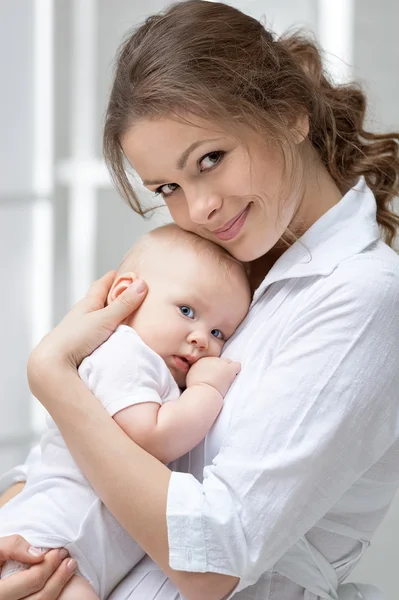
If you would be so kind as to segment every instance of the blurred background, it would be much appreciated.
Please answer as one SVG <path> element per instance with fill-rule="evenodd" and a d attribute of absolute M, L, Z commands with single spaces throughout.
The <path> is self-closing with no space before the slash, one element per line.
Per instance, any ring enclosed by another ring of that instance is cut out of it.
<path fill-rule="evenodd" d="M 101 157 L 101 132 L 115 52 L 125 33 L 150 14 L 164 8 L 169 3 L 161 0 L 1 0 L 0 5 L 0 219 L 0 311 L 3 316 L 0 341 L 0 474 L 24 459 L 28 450 L 44 429 L 44 413 L 29 393 L 25 375 L 28 352 L 85 291 L 93 279 L 118 265 L 123 254 L 140 234 L 168 219 L 167 211 L 158 209 L 147 222 L 132 212 L 114 192 Z M 230 4 L 260 19 L 277 33 L 298 25 L 314 31 L 326 53 L 326 66 L 339 82 L 353 77 L 362 82 L 369 95 L 368 125 L 374 130 L 399 130 L 399 46 L 397 42 L 397 25 L 399 21 L 399 2 L 392 0 L 230 0 Z M 399 499 L 380 529 L 372 547 L 352 578 L 373 583 L 384 591 L 388 600 L 397 600 L 395 557 L 399 556 Z"/>

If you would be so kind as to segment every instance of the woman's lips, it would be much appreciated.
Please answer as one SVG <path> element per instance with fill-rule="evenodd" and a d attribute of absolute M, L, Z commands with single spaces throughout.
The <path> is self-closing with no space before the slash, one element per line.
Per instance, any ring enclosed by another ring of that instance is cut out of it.
<path fill-rule="evenodd" d="M 225 241 L 230 240 L 236 237 L 241 230 L 244 224 L 250 208 L 250 204 L 248 204 L 247 207 L 221 228 L 218 229 L 213 232 L 216 237 L 221 240 Z"/>

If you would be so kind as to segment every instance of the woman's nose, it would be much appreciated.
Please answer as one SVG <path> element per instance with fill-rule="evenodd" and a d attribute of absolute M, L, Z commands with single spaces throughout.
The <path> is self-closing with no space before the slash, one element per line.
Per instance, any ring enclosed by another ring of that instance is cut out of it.
<path fill-rule="evenodd" d="M 201 350 L 207 350 L 208 348 L 208 337 L 205 331 L 198 330 L 191 333 L 190 333 L 188 337 L 188 341 L 191 345 L 195 346 Z"/>
<path fill-rule="evenodd" d="M 197 224 L 205 225 L 210 221 L 213 215 L 215 215 L 222 205 L 222 199 L 217 193 L 200 193 L 194 191 L 190 196 L 186 197 L 191 221 Z"/>

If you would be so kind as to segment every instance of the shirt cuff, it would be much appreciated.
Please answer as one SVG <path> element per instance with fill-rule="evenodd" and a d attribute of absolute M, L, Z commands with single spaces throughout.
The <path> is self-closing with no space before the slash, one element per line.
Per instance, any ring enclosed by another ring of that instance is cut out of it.
<path fill-rule="evenodd" d="M 191 475 L 186 473 L 172 472 L 168 489 L 167 508 L 167 523 L 169 550 L 169 564 L 172 569 L 200 573 L 209 572 L 232 575 L 221 566 L 217 567 L 208 563 L 205 534 L 202 524 L 203 516 L 203 493 L 202 484 Z M 253 584 L 242 577 L 235 588 L 226 600 L 231 598 L 240 591 Z"/>
<path fill-rule="evenodd" d="M 198 572 L 207 572 L 206 546 L 203 529 L 201 525 L 202 515 L 202 486 L 193 476 L 185 473 L 172 472 L 168 489 L 167 508 L 167 521 L 169 552 L 169 563 L 171 568 L 175 570 Z"/>

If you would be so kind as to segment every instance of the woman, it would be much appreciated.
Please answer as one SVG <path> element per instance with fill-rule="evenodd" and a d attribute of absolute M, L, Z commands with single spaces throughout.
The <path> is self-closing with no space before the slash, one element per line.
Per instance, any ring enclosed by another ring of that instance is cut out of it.
<path fill-rule="evenodd" d="M 335 87 L 324 75 L 316 46 L 297 35 L 278 41 L 255 20 L 226 5 L 195 0 L 174 5 L 163 14 L 150 17 L 122 46 L 108 109 L 104 137 L 105 156 L 119 190 L 136 211 L 142 212 L 126 173 L 126 158 L 149 189 L 163 196 L 176 223 L 225 247 L 238 259 L 248 263 L 255 292 L 250 314 L 226 347 L 225 355 L 241 362 L 243 369 L 227 397 L 219 420 L 202 445 L 180 461 L 179 472 L 172 472 L 128 439 L 79 380 L 76 367 L 139 305 L 146 292 L 145 281 L 135 285 L 110 306 L 103 308 L 113 274 L 104 276 L 31 355 L 28 370 L 31 389 L 55 419 L 75 460 L 110 510 L 149 555 L 112 594 L 112 600 L 216 599 L 229 598 L 284 600 L 378 597 L 369 587 L 340 585 L 362 555 L 389 506 L 399 482 L 399 323 L 395 316 L 399 303 L 399 259 L 391 248 L 399 222 L 389 206 L 399 190 L 398 134 L 371 134 L 363 129 L 366 99 L 356 86 Z M 42 563 L 34 566 L 41 596 L 33 594 L 28 572 L 9 578 L 6 598 L 55 598 L 68 577 L 66 564 L 55 570 L 62 557 L 49 553 Z M 10 540 L 2 540 L 3 556 L 10 556 Z"/>

